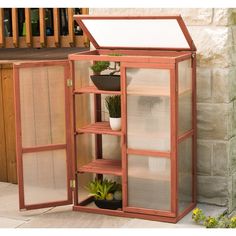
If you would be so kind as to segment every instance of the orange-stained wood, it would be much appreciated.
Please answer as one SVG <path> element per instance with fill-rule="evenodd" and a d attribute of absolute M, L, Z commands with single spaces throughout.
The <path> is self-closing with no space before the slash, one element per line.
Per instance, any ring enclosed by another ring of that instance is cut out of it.
<path fill-rule="evenodd" d="M 14 47 L 18 47 L 18 42 L 19 44 L 18 39 L 18 15 L 17 8 L 12 8 L 12 27 L 13 43 Z"/>
<path fill-rule="evenodd" d="M 178 142 L 180 142 L 189 137 L 193 135 L 194 134 L 194 130 L 193 129 L 191 130 L 186 132 L 180 136 L 178 138 Z"/>
<path fill-rule="evenodd" d="M 15 83 L 14 90 L 15 101 L 16 127 L 16 141 L 17 159 L 18 175 L 19 191 L 19 195 L 20 209 L 36 209 L 46 207 L 51 207 L 69 204 L 73 203 L 72 202 L 72 190 L 69 184 L 72 177 L 72 164 L 70 159 L 71 157 L 71 139 L 70 134 L 71 136 L 70 122 L 70 118 L 69 105 L 70 107 L 69 98 L 69 93 L 66 86 L 68 77 L 69 79 L 69 65 L 68 61 L 42 61 L 44 62 L 25 63 L 14 65 L 14 85 Z M 29 68 L 49 66 L 55 66 L 59 65 L 64 67 L 64 76 L 65 98 L 65 116 L 66 120 L 65 124 L 66 132 L 66 144 L 52 145 L 48 145 L 46 146 L 22 148 L 21 131 L 21 111 L 20 106 L 21 108 L 20 99 L 20 80 L 19 73 L 20 69 L 25 68 Z M 25 204 L 25 198 L 23 174 L 24 173 L 23 164 L 23 152 L 34 152 L 38 147 L 38 151 L 49 150 L 56 150 L 64 147 L 66 147 L 67 175 L 67 199 L 60 201 L 50 202 L 46 202 L 34 204 Z"/>
<path fill-rule="evenodd" d="M 30 147 L 26 148 L 27 147 L 22 148 L 22 153 L 31 153 L 44 151 L 48 151 L 54 149 L 52 150 L 56 150 L 65 149 L 66 148 L 66 144 L 51 144 L 53 145 L 38 146 L 34 147 Z"/>
<path fill-rule="evenodd" d="M 59 10 L 58 8 L 53 8 L 53 17 L 54 33 L 54 38 L 55 46 L 58 47 L 60 46 L 60 25 Z"/>
<path fill-rule="evenodd" d="M 195 203 L 196 205 L 197 199 L 197 108 L 196 89 L 196 54 L 193 54 L 192 65 L 192 110 L 192 122 L 193 122 L 192 126 L 194 131 L 193 140 L 193 145 L 192 152 L 193 150 L 192 157 L 192 168 L 193 178 L 192 183 L 193 199 L 193 203 Z"/>
<path fill-rule="evenodd" d="M 0 174 L 0 181 L 3 182 L 7 182 L 8 180 L 7 162 L 6 145 L 6 141 L 5 143 L 6 138 L 5 133 L 5 129 L 4 110 L 4 102 L 2 82 L 3 81 L 2 72 L 3 69 L 1 65 L 0 67 L 0 165 L 1 169 Z"/>
<path fill-rule="evenodd" d="M 21 209 L 25 209 L 25 205 L 24 188 L 23 170 L 22 151 L 21 131 L 21 119 L 20 100 L 20 92 L 19 75 L 19 71 L 17 68 L 13 67 L 14 79 L 14 103 L 15 113 L 16 119 L 15 117 L 16 137 L 16 150 L 17 168 L 18 180 L 19 200 L 19 208 Z"/>
<path fill-rule="evenodd" d="M 17 168 L 16 163 L 15 136 L 15 117 L 14 106 L 13 85 L 13 81 L 12 66 L 8 65 L 9 66 L 2 66 L 1 74 L 2 78 L 2 90 L 3 102 L 3 106 L 4 114 L 3 112 L 4 120 L 4 124 L 5 140 L 2 140 L 5 142 L 6 148 L 7 171 L 7 175 L 8 175 L 7 181 L 11 183 L 17 183 L 17 175 L 16 170 Z"/>
<path fill-rule="evenodd" d="M 72 170 L 72 166 L 73 166 L 71 158 L 72 158 L 72 154 L 73 150 L 71 135 L 72 126 L 71 121 L 72 117 L 71 116 L 71 101 L 70 97 L 71 95 L 71 91 L 70 87 L 67 86 L 67 83 L 68 79 L 72 79 L 70 77 L 70 65 L 68 61 L 64 61 L 64 77 L 65 97 L 65 117 L 66 137 L 66 144 L 67 164 L 67 182 L 68 202 L 72 203 L 73 201 L 73 195 L 72 188 L 70 188 L 70 181 L 73 180 L 74 180 L 74 174 Z"/>
<path fill-rule="evenodd" d="M 21 209 L 31 210 L 45 208 L 49 208 L 59 206 L 67 205 L 71 203 L 72 202 L 66 201 L 59 201 L 55 202 L 51 202 L 38 204 L 27 205 L 23 208 Z"/>
<path fill-rule="evenodd" d="M 73 177 L 75 181 L 75 188 L 73 192 L 73 196 L 74 198 L 73 202 L 76 207 L 79 203 L 78 194 L 78 187 L 77 168 L 77 163 L 78 165 L 77 158 L 77 144 L 76 135 L 74 135 L 77 126 L 76 125 L 76 103 L 74 97 L 73 91 L 75 90 L 75 65 L 73 61 L 69 61 L 70 63 L 70 77 L 72 81 L 72 86 L 73 87 L 69 88 L 70 100 L 70 106 L 71 122 L 70 120 L 71 126 L 70 125 L 71 131 L 71 136 L 70 134 L 72 149 L 72 156 L 71 154 L 72 162 L 72 171 Z"/>
<path fill-rule="evenodd" d="M 77 134 L 85 133 L 100 134 L 114 135 L 121 136 L 122 134 L 122 132 L 121 131 L 117 131 L 111 130 L 109 123 L 110 122 L 103 121 L 101 122 L 96 122 L 92 124 L 90 124 L 78 129 L 77 132 Z"/>
<path fill-rule="evenodd" d="M 28 47 L 31 47 L 32 45 L 32 34 L 31 23 L 31 19 L 30 8 L 25 8 L 25 19 L 26 35 L 26 43 Z"/>
<path fill-rule="evenodd" d="M 147 209 L 135 207 L 128 207 L 130 206 L 124 208 L 125 213 L 126 212 L 130 212 L 144 214 L 154 215 L 158 215 L 168 217 L 175 217 L 176 215 L 177 214 L 168 211 L 164 211 L 151 209 Z"/>
<path fill-rule="evenodd" d="M 123 63 L 121 63 L 121 77 L 120 81 L 121 93 L 121 119 L 122 125 L 121 124 L 123 136 L 121 140 L 122 142 L 121 147 L 121 151 L 122 171 L 122 197 L 123 201 L 122 202 L 123 208 L 127 206 L 128 202 L 128 179 L 127 155 L 127 145 L 126 140 L 127 134 L 127 109 L 126 80 L 126 69 L 123 65 Z"/>
<path fill-rule="evenodd" d="M 196 207 L 196 203 L 191 203 L 189 207 L 184 210 L 184 211 L 180 213 L 176 219 L 178 220 L 176 221 L 178 221 L 184 217 L 185 216 Z"/>
<path fill-rule="evenodd" d="M 178 169 L 177 154 L 177 134 L 178 130 L 177 126 L 178 122 L 178 102 L 177 104 L 178 98 L 178 73 L 177 69 L 178 67 L 176 65 L 175 69 L 170 70 L 170 98 L 171 120 L 170 118 L 171 124 L 170 123 L 171 129 L 171 211 L 176 213 L 177 215 L 178 209 L 178 188 L 177 186 L 178 180 L 177 167 Z"/>
<path fill-rule="evenodd" d="M 73 8 L 68 8 L 68 24 L 69 38 L 69 42 L 71 47 L 75 46 L 74 45 L 74 25 L 73 12 L 74 14 Z"/>
<path fill-rule="evenodd" d="M 104 61 L 109 61 L 128 62 L 132 64 L 134 61 L 134 56 L 125 56 L 127 55 L 121 56 L 117 56 L 117 57 L 106 55 L 102 55 L 80 54 L 82 55 L 76 54 L 71 54 L 73 55 L 69 55 L 69 60 L 85 60 Z M 160 68 L 168 68 L 173 67 L 173 65 L 175 62 L 175 58 L 173 57 L 151 57 L 147 55 L 141 57 L 137 56 L 135 58 L 135 62 L 137 62 L 142 63 L 148 67 L 149 66 L 145 63 L 152 63 Z M 151 64 L 150 67 L 152 67 Z M 161 64 L 156 64 L 159 63 Z"/>
<path fill-rule="evenodd" d="M 121 165 L 121 161 L 117 160 L 101 159 L 95 159 L 95 160 L 89 163 L 78 168 L 78 172 L 81 173 L 85 173 L 83 172 L 89 173 L 104 174 L 111 175 L 122 176 Z"/>
<path fill-rule="evenodd" d="M 45 22 L 45 10 L 44 8 L 40 8 L 39 10 L 39 14 L 40 28 L 40 43 L 41 47 L 45 47 L 46 45 L 46 37 Z"/>
<path fill-rule="evenodd" d="M 4 33 L 4 9 L 2 8 L 0 8 L 0 47 L 3 47 L 4 45 L 4 38 L 5 40 Z"/>
<path fill-rule="evenodd" d="M 139 150 L 131 149 L 127 149 L 127 154 L 142 155 L 155 157 L 159 157 L 170 158 L 171 156 L 172 155 L 168 152 L 157 151 L 145 150 Z"/>
<path fill-rule="evenodd" d="M 74 93 L 75 94 L 82 94 L 86 93 L 93 94 L 109 94 L 120 95 L 121 93 L 121 91 L 111 91 L 99 90 L 94 86 L 89 86 L 87 87 L 83 87 L 75 90 Z"/>
<path fill-rule="evenodd" d="M 159 221 L 164 222 L 176 223 L 177 222 L 177 218 L 173 217 L 168 217 L 156 215 L 143 214 L 137 213 L 126 212 L 119 210 L 110 210 L 106 209 L 96 208 L 81 206 L 73 206 L 73 210 L 76 211 L 91 213 L 102 214 L 114 216 L 126 217 L 133 218 L 139 218 L 147 220 Z"/>

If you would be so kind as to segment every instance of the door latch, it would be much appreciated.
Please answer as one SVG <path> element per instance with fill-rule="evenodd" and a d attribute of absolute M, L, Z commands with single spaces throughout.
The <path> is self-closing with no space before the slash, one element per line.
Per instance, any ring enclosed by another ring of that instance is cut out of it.
<path fill-rule="evenodd" d="M 76 186 L 75 181 L 75 180 L 70 180 L 70 188 L 75 189 L 75 184 Z"/>
<path fill-rule="evenodd" d="M 71 79 L 67 79 L 67 87 L 72 87 L 73 83 Z"/>

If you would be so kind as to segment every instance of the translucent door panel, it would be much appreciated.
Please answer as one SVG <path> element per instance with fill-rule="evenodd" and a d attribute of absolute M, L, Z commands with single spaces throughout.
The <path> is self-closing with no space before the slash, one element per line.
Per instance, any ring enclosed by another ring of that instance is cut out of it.
<path fill-rule="evenodd" d="M 180 135 L 192 129 L 192 76 L 191 59 L 178 63 L 178 134 Z"/>
<path fill-rule="evenodd" d="M 68 204 L 72 202 L 72 192 L 68 184 L 71 175 L 70 171 L 70 160 L 68 155 L 70 147 L 69 135 L 66 131 L 70 129 L 69 125 L 68 98 L 68 92 L 66 88 L 66 80 L 68 75 L 69 65 L 67 61 L 49 62 L 44 61 L 35 63 L 21 63 L 14 66 L 15 106 L 16 104 L 16 125 L 17 147 L 17 163 L 19 180 L 20 204 L 20 209 L 33 209 Z"/>
<path fill-rule="evenodd" d="M 170 74 L 169 70 L 140 68 L 127 68 L 126 71 L 127 95 L 127 144 L 128 148 L 149 150 L 170 151 Z"/>
<path fill-rule="evenodd" d="M 49 151 L 23 154 L 23 166 L 24 174 L 23 176 L 24 180 L 25 202 L 27 205 L 40 203 L 47 202 L 59 201 L 62 199 L 67 199 L 67 184 L 66 151 L 64 150 L 56 150 L 54 151 Z"/>
<path fill-rule="evenodd" d="M 22 138 L 22 143 L 23 147 L 37 146 L 60 143 L 65 143 L 65 90 L 64 67 L 60 66 L 52 66 L 50 67 L 21 68 L 19 72 L 20 84 L 20 104 L 21 116 Z"/>
<path fill-rule="evenodd" d="M 134 207 L 148 209 L 171 211 L 171 198 L 170 165 L 170 160 L 166 158 L 146 156 L 130 155 L 128 157 L 128 207 Z"/>
<path fill-rule="evenodd" d="M 192 164 L 193 166 L 192 159 L 192 137 L 186 139 L 179 143 L 178 148 L 178 183 L 179 203 L 178 201 L 179 207 L 179 214 L 184 210 L 192 203 L 193 199 L 192 184 L 193 179 Z"/>

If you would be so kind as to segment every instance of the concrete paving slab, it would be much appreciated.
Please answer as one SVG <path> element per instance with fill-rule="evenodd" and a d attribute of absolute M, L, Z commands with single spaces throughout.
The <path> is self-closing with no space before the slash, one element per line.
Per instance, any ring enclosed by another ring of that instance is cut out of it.
<path fill-rule="evenodd" d="M 18 187 L 17 185 L 11 184 L 0 183 L 0 217 L 5 217 L 14 219 L 19 220 L 28 220 L 47 211 L 52 208 L 46 208 L 37 210 L 27 211 L 19 211 Z"/>
<path fill-rule="evenodd" d="M 20 226 L 22 228 L 39 228 L 43 227 L 44 228 L 119 228 L 132 219 L 120 217 L 111 216 L 96 214 L 86 213 L 71 211 L 71 208 L 66 210 L 66 207 L 56 207 L 56 208 L 46 213 L 36 217 L 27 222 Z"/>
<path fill-rule="evenodd" d="M 15 228 L 23 224 L 24 223 L 26 222 L 24 221 L 18 220 L 6 218 L 0 217 L 0 228 Z"/>

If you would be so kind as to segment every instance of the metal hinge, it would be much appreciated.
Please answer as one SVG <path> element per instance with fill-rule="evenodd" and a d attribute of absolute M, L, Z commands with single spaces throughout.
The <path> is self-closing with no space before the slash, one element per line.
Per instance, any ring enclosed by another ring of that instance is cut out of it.
<path fill-rule="evenodd" d="M 72 87 L 73 83 L 71 79 L 67 79 L 67 87 Z"/>
<path fill-rule="evenodd" d="M 73 188 L 74 190 L 76 183 L 75 185 L 75 180 L 70 180 L 70 188 Z"/>

